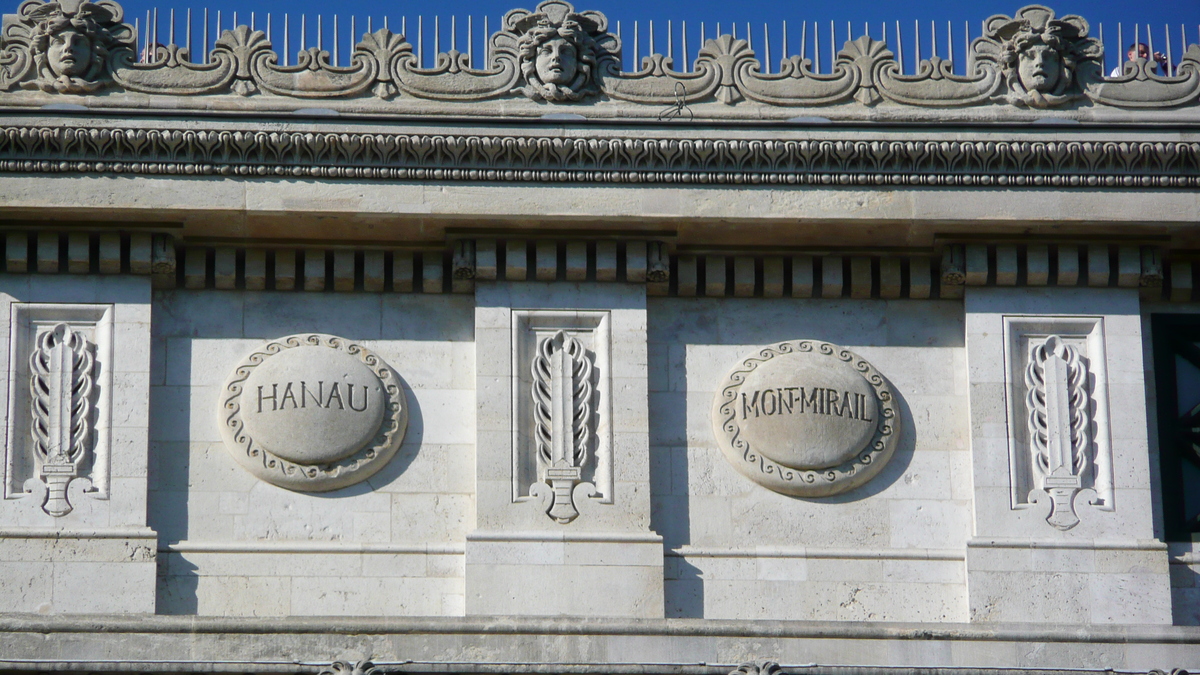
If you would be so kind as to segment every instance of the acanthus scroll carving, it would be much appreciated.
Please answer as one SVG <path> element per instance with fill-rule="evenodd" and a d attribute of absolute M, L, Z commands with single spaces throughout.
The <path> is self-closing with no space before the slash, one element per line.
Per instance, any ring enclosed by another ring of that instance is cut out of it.
<path fill-rule="evenodd" d="M 79 475 L 80 468 L 88 459 L 92 428 L 93 390 L 95 382 L 95 362 L 93 346 L 83 334 L 64 323 L 59 323 L 52 329 L 41 334 L 30 357 L 30 383 L 33 449 L 40 466 L 39 475 L 47 487 L 46 499 L 42 507 L 47 514 L 57 517 L 66 515 L 74 509 L 67 498 L 67 488 Z"/>

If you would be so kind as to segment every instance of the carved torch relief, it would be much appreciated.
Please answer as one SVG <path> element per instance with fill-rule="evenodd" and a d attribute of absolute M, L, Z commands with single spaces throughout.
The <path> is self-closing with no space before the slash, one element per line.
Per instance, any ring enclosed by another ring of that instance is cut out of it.
<path fill-rule="evenodd" d="M 1045 522 L 1062 531 L 1079 526 L 1082 503 L 1103 511 L 1114 510 L 1111 447 L 1109 441 L 1102 325 L 1098 319 L 1006 317 L 1006 351 L 1009 407 L 1010 477 L 1014 510 L 1027 509 L 1039 504 L 1048 509 Z"/>
<path fill-rule="evenodd" d="M 33 449 L 40 467 L 39 476 L 48 488 L 43 508 L 47 514 L 57 517 L 67 515 L 73 508 L 67 497 L 67 487 L 79 474 L 81 465 L 89 459 L 89 445 L 92 428 L 93 392 L 95 381 L 94 347 L 83 334 L 63 322 L 37 337 L 36 347 L 30 357 L 30 393 L 32 400 L 32 425 Z"/>
<path fill-rule="evenodd" d="M 591 495 L 595 486 L 583 482 L 583 468 L 588 460 L 593 435 L 592 430 L 594 411 L 593 361 L 579 340 L 561 330 L 541 340 L 532 364 L 535 434 L 540 477 L 552 491 L 547 514 L 558 523 L 571 523 L 579 514 L 573 498 L 577 486 L 584 485 Z M 534 495 L 545 490 L 540 484 L 530 490 Z"/>

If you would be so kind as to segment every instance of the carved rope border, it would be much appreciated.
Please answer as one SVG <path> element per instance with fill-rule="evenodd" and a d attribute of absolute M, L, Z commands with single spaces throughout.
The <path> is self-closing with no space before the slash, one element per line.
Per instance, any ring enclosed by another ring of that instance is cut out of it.
<path fill-rule="evenodd" d="M 272 340 L 240 361 L 222 389 L 221 414 L 221 430 L 227 448 L 238 464 L 260 479 L 284 488 L 305 491 L 329 491 L 352 485 L 368 478 L 383 467 L 398 451 L 406 431 L 408 419 L 408 404 L 398 377 L 387 363 L 371 350 L 351 340 L 327 334 L 306 333 L 291 335 Z M 331 348 L 356 357 L 379 378 L 386 394 L 385 415 L 379 429 L 369 443 L 352 455 L 327 465 L 304 465 L 281 458 L 264 448 L 247 433 L 241 414 L 242 385 L 256 368 L 271 357 L 288 349 L 309 346 Z"/>
<path fill-rule="evenodd" d="M 792 340 L 762 348 L 756 356 L 746 358 L 728 374 L 715 400 L 716 432 L 722 451 L 739 472 L 765 487 L 781 493 L 802 497 L 823 497 L 841 493 L 858 487 L 876 475 L 892 456 L 902 431 L 895 393 L 885 378 L 868 362 L 853 352 L 836 344 L 815 340 Z M 741 429 L 736 420 L 737 395 L 747 376 L 761 365 L 779 357 L 799 353 L 818 354 L 848 363 L 874 390 L 879 408 L 879 419 L 875 432 L 864 448 L 854 458 L 834 467 L 818 470 L 805 470 L 788 467 L 773 461 L 754 451 L 748 442 L 740 438 Z"/>
<path fill-rule="evenodd" d="M 486 134 L 445 134 L 274 132 L 250 130 L 202 130 L 29 126 L 0 126 L 0 172 L 15 173 L 207 176 L 407 181 L 723 185 L 909 186 L 913 187 L 1193 189 L 1200 187 L 1200 142 L 855 140 L 815 139 L 785 140 L 591 137 L 569 138 Z"/>

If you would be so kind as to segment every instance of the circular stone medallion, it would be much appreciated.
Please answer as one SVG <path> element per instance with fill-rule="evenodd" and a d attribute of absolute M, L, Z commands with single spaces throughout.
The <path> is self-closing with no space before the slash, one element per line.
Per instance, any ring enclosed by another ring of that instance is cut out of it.
<path fill-rule="evenodd" d="M 714 429 L 723 453 L 739 472 L 764 486 L 781 493 L 806 497 L 828 496 L 855 488 L 877 474 L 891 457 L 900 434 L 898 408 L 891 386 L 870 364 L 849 350 L 826 342 L 799 340 L 769 346 L 738 364 L 719 387 L 713 410 Z"/>
<path fill-rule="evenodd" d="M 332 335 L 303 334 L 279 338 L 252 353 L 239 364 L 223 389 L 220 413 L 221 430 L 228 450 L 241 466 L 263 480 L 285 488 L 304 491 L 329 491 L 360 482 L 376 472 L 394 456 L 403 438 L 407 423 L 407 401 L 395 373 L 379 356 L 360 345 Z"/>

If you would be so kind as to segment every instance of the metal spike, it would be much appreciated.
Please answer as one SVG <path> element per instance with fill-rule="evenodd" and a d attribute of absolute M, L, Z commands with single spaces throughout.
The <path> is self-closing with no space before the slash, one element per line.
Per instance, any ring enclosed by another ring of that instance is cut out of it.
<path fill-rule="evenodd" d="M 950 21 L 947 21 L 946 46 L 947 44 L 947 59 L 952 62 L 954 59 L 953 44 L 952 25 Z"/>
<path fill-rule="evenodd" d="M 1174 63 L 1172 45 L 1170 34 L 1169 25 L 1164 24 L 1164 29 L 1166 45 L 1166 54 L 1167 58 L 1166 75 L 1171 76 L 1172 64 Z"/>
<path fill-rule="evenodd" d="M 921 59 L 921 43 L 919 29 L 919 21 L 914 21 L 915 34 L 914 43 L 915 54 L 914 59 L 914 66 L 913 73 L 918 72 Z"/>
<path fill-rule="evenodd" d="M 686 20 L 683 20 L 681 27 L 681 62 L 679 68 L 680 72 L 687 72 L 690 70 L 690 66 L 688 56 L 687 28 L 686 24 Z"/>
<path fill-rule="evenodd" d="M 820 47 L 820 40 L 819 35 L 820 33 L 819 24 L 814 21 L 814 72 L 821 72 Z"/>
<path fill-rule="evenodd" d="M 770 73 L 771 55 L 769 41 L 769 33 L 767 24 L 764 22 L 763 27 L 764 61 L 764 72 Z"/>
<path fill-rule="evenodd" d="M 835 23 L 832 19 L 830 23 L 829 68 L 829 72 L 833 73 L 836 63 L 836 42 Z"/>
<path fill-rule="evenodd" d="M 451 15 L 451 50 L 456 52 L 456 15 Z"/>
<path fill-rule="evenodd" d="M 203 54 L 202 62 L 207 64 L 209 53 L 209 9 L 205 7 L 203 17 L 203 46 L 202 50 Z"/>
<path fill-rule="evenodd" d="M 289 62 L 290 45 L 289 16 L 285 11 L 284 18 L 284 26 L 283 30 L 284 34 L 284 46 L 282 58 L 283 65 L 287 66 Z"/>
<path fill-rule="evenodd" d="M 902 37 L 902 33 L 899 20 L 896 20 L 897 57 L 900 73 L 903 74 L 904 70 L 903 66 L 904 64 L 904 54 Z"/>
<path fill-rule="evenodd" d="M 634 39 L 633 62 L 633 71 L 636 72 L 640 70 L 639 65 L 639 40 L 638 21 L 634 20 Z"/>

